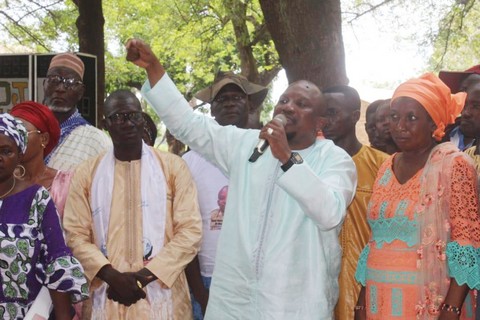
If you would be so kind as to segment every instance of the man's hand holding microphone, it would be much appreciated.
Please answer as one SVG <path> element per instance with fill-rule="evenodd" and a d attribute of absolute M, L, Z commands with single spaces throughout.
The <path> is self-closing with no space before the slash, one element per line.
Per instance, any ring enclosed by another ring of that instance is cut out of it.
<path fill-rule="evenodd" d="M 268 146 L 271 148 L 272 155 L 279 160 L 282 164 L 286 163 L 289 159 L 291 154 L 291 150 L 288 143 L 287 138 L 285 131 L 285 126 L 287 122 L 287 117 L 283 114 L 278 114 L 269 122 L 261 129 L 259 136 L 260 139 L 251 156 L 249 160 L 250 162 L 254 162 L 261 156 Z"/>

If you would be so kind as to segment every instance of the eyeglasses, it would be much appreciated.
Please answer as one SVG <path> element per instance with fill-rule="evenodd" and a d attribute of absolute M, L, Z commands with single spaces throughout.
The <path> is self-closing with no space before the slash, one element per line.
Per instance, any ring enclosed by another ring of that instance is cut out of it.
<path fill-rule="evenodd" d="M 47 84 L 53 86 L 57 87 L 58 85 L 63 84 L 64 88 L 72 90 L 73 89 L 77 86 L 83 84 L 83 82 L 79 80 L 77 80 L 73 78 L 66 78 L 56 75 L 49 75 L 51 76 L 47 76 L 46 80 Z"/>
<path fill-rule="evenodd" d="M 227 101 L 232 101 L 237 102 L 245 100 L 246 96 L 244 95 L 234 95 L 228 96 L 224 95 L 226 96 L 219 96 L 215 97 L 213 101 L 217 103 L 223 103 Z"/>
<path fill-rule="evenodd" d="M 139 123 L 143 121 L 143 114 L 140 112 L 132 112 L 130 113 L 115 113 L 107 117 L 111 122 L 118 125 L 124 123 L 128 120 L 127 119 L 134 123 Z"/>
<path fill-rule="evenodd" d="M 32 133 L 37 133 L 38 134 L 42 133 L 38 130 L 34 130 L 30 131 L 27 131 L 27 136 Z"/>

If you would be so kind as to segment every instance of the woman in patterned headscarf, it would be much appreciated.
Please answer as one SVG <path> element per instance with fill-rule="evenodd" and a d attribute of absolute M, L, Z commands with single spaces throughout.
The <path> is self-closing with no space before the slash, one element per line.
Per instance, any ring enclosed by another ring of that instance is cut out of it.
<path fill-rule="evenodd" d="M 0 293 L 0 319 L 23 319 L 26 315 L 43 286 L 48 287 L 55 309 L 56 319 L 69 319 L 70 301 L 77 301 L 86 299 L 88 290 L 82 267 L 72 255 L 65 243 L 56 208 L 47 190 L 40 186 L 16 178 L 14 173 L 26 151 L 28 134 L 22 123 L 8 114 L 0 114 L 0 275 L 2 279 Z"/>
<path fill-rule="evenodd" d="M 480 289 L 480 221 L 478 213 L 478 202 L 476 176 L 471 160 L 450 143 L 438 143 L 444 135 L 445 127 L 453 122 L 462 109 L 465 99 L 465 93 L 451 94 L 449 88 L 433 74 L 426 74 L 419 78 L 410 80 L 400 85 L 394 93 L 390 108 L 390 132 L 400 150 L 385 161 L 378 173 L 368 207 L 367 215 L 372 232 L 370 240 L 359 258 L 356 277 L 363 286 L 355 310 L 355 319 L 475 319 L 471 296 L 466 299 L 470 289 Z"/>

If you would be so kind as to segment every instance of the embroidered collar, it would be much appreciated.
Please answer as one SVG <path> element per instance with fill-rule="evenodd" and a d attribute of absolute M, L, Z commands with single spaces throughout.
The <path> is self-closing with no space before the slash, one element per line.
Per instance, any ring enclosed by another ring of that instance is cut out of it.
<path fill-rule="evenodd" d="M 66 137 L 68 137 L 73 130 L 80 126 L 83 126 L 90 125 L 81 115 L 78 111 L 77 109 L 69 118 L 60 124 L 61 133 L 59 141 L 57 145 L 49 154 L 44 160 L 46 164 L 47 163 L 48 163 L 51 157 L 55 152 L 59 146 L 61 146 Z"/>

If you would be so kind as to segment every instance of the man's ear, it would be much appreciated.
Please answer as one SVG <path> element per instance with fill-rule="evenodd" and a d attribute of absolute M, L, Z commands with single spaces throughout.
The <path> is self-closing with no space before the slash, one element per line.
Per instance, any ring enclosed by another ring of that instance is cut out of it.
<path fill-rule="evenodd" d="M 77 95 L 77 103 L 79 103 L 82 99 L 84 96 L 85 91 L 86 89 L 84 84 L 82 84 L 81 88 L 78 90 Z"/>
<path fill-rule="evenodd" d="M 108 127 L 107 122 L 105 118 L 104 117 L 101 121 L 102 127 L 103 128 L 108 131 Z"/>
<path fill-rule="evenodd" d="M 254 114 L 261 105 L 262 104 L 258 105 L 255 105 L 250 98 L 250 96 L 248 96 L 247 105 L 249 114 Z"/>
<path fill-rule="evenodd" d="M 326 125 L 328 121 L 326 117 L 323 117 L 319 116 L 318 118 L 317 116 L 315 128 L 317 132 L 320 131 L 322 131 L 325 126 Z"/>
<path fill-rule="evenodd" d="M 357 110 L 353 111 L 352 116 L 352 120 L 355 122 L 353 123 L 357 123 L 359 121 L 361 113 L 360 110 Z"/>

